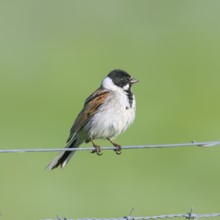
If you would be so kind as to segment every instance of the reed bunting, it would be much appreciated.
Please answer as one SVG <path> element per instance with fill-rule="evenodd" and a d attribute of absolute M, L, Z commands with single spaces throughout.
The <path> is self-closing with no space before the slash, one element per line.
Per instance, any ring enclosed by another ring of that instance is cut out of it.
<path fill-rule="evenodd" d="M 86 143 L 91 142 L 95 148 L 91 153 L 97 153 L 97 155 L 101 155 L 100 146 L 96 145 L 94 142 L 95 139 L 106 139 L 112 144 L 116 147 L 115 152 L 120 155 L 121 151 L 121 146 L 114 142 L 113 143 L 113 139 L 123 132 L 131 125 L 134 120 L 135 116 L 136 105 L 135 98 L 131 90 L 132 85 L 138 81 L 130 76 L 127 72 L 119 69 L 115 69 L 106 76 L 102 82 L 100 87 L 87 98 L 81 111 L 78 115 L 70 131 L 69 139 L 68 137 L 67 142 L 66 148 L 77 148 L 84 142 Z M 47 169 L 51 170 L 59 166 L 63 168 L 71 158 L 76 151 L 64 151 L 48 164 Z"/>

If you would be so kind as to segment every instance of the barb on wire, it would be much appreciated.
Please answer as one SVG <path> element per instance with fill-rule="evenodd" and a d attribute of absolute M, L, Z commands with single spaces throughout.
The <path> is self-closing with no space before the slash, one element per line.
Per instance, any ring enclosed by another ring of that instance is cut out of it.
<path fill-rule="evenodd" d="M 128 146 L 123 146 L 120 148 L 125 149 L 144 149 L 161 148 L 165 148 L 184 147 L 194 147 L 192 146 L 201 147 L 211 147 L 215 146 L 220 145 L 220 141 L 199 142 L 197 142 L 193 141 L 191 143 L 187 143 L 167 144 L 160 144 L 148 145 Z M 86 148 L 42 148 L 36 149 L 38 148 L 32 149 L 0 149 L 0 153 L 21 153 L 40 152 L 54 152 L 73 151 L 91 151 L 95 149 L 90 147 L 91 148 L 86 147 Z M 102 147 L 101 150 L 114 150 L 117 148 L 115 147 Z"/>
<path fill-rule="evenodd" d="M 89 218 L 75 219 L 61 218 L 57 216 L 57 219 L 43 219 L 46 220 L 152 220 L 172 218 L 178 218 L 195 219 L 202 218 L 219 217 L 220 215 L 220 213 L 202 214 L 196 214 L 192 212 L 192 208 L 191 211 L 189 213 L 185 214 L 173 214 L 163 215 L 153 216 L 137 217 L 133 217 L 131 214 L 133 213 L 131 212 L 129 216 L 122 217 L 118 218 Z"/>

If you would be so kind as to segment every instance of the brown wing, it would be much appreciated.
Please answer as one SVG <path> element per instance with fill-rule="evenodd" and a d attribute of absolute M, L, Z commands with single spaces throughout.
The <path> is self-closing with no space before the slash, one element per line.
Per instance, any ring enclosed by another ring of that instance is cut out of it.
<path fill-rule="evenodd" d="M 84 104 L 84 107 L 77 117 L 70 131 L 70 134 L 68 140 L 67 138 L 67 142 L 69 142 L 77 131 L 78 131 L 84 126 L 85 126 L 90 119 L 97 111 L 97 110 L 103 103 L 108 96 L 109 95 L 109 91 L 102 88 L 99 88 L 87 98 Z"/>

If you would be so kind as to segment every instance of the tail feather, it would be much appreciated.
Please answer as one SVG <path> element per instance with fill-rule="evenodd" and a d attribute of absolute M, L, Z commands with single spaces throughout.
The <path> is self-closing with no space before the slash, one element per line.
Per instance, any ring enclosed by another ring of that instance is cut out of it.
<path fill-rule="evenodd" d="M 76 151 L 66 151 L 62 152 L 55 158 L 46 166 L 46 169 L 51 170 L 58 167 L 59 165 L 62 168 L 64 168 L 75 152 Z M 75 138 L 74 137 L 73 141 L 69 142 L 66 147 L 67 148 L 75 148 L 80 147 L 78 146 L 82 143 L 77 143 L 77 139 Z"/>

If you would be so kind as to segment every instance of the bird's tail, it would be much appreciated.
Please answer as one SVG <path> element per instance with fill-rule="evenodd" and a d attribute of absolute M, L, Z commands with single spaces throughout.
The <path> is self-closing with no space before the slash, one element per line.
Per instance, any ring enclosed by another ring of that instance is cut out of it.
<path fill-rule="evenodd" d="M 58 167 L 59 165 L 62 168 L 64 168 L 68 162 L 74 154 L 77 151 L 65 151 L 63 152 L 62 152 L 55 158 L 46 166 L 46 169 L 51 170 Z M 75 137 L 71 140 L 73 141 L 68 142 L 67 146 L 65 147 L 68 148 L 76 148 L 80 146 L 81 142 L 80 143 L 77 139 L 77 137 Z"/>

